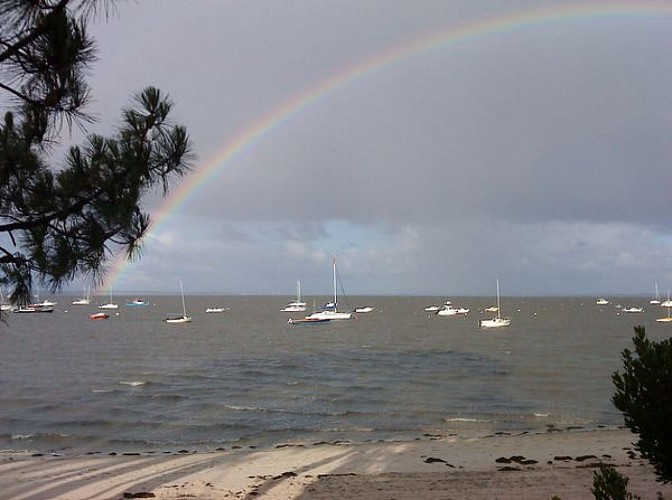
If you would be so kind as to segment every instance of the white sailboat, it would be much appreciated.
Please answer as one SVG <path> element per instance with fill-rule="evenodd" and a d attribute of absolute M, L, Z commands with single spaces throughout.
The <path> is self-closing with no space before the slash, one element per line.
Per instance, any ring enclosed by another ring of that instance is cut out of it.
<path fill-rule="evenodd" d="M 501 316 L 500 290 L 499 287 L 499 279 L 496 280 L 497 298 L 497 313 L 495 317 L 491 319 L 481 319 L 479 322 L 479 326 L 482 328 L 491 328 L 506 327 L 510 326 L 511 322 L 511 318 Z"/>
<path fill-rule="evenodd" d="M 22 313 L 50 313 L 54 312 L 56 302 L 51 301 L 46 299 L 41 302 L 39 300 L 39 294 L 36 295 L 37 301 L 29 304 L 23 304 L 12 310 L 13 312 Z"/>
<path fill-rule="evenodd" d="M 667 295 L 667 299 L 660 304 L 662 307 L 671 308 L 672 308 L 672 301 L 670 298 L 670 292 L 668 291 Z"/>
<path fill-rule="evenodd" d="M 89 290 L 85 287 L 83 296 L 79 298 L 78 298 L 73 301 L 72 300 L 72 305 L 89 305 L 91 301 L 90 296 Z"/>
<path fill-rule="evenodd" d="M 326 319 L 331 320 L 348 320 L 352 318 L 352 313 L 340 312 L 337 309 L 337 285 L 336 262 L 335 257 L 333 260 L 333 302 L 327 303 L 321 311 L 317 311 L 309 315 L 306 319 L 313 320 L 322 320 Z"/>
<path fill-rule="evenodd" d="M 672 316 L 671 314 L 672 308 L 666 308 L 667 310 L 667 315 L 663 317 L 659 318 L 656 319 L 657 322 L 672 322 Z"/>
<path fill-rule="evenodd" d="M 108 303 L 98 306 L 98 309 L 105 310 L 115 310 L 119 308 L 118 304 L 114 303 L 113 298 L 112 292 L 110 289 L 110 299 Z"/>
<path fill-rule="evenodd" d="M 306 311 L 307 305 L 306 303 L 301 301 L 301 293 L 300 282 L 297 278 L 297 296 L 296 300 L 290 302 L 280 311 L 285 312 L 301 312 Z"/>
<path fill-rule="evenodd" d="M 4 311 L 7 312 L 12 311 L 13 307 L 10 302 L 6 301 L 1 289 L 0 290 L 0 311 Z"/>
<path fill-rule="evenodd" d="M 169 317 L 165 319 L 165 322 L 174 324 L 191 322 L 192 318 L 187 316 L 186 307 L 184 296 L 183 285 L 182 281 L 180 281 L 181 296 L 183 312 L 182 316 L 176 317 Z"/>
<path fill-rule="evenodd" d="M 656 305 L 661 303 L 659 291 L 657 282 L 655 282 L 654 285 L 655 289 L 655 293 L 654 298 L 653 298 L 648 302 L 651 304 Z"/>

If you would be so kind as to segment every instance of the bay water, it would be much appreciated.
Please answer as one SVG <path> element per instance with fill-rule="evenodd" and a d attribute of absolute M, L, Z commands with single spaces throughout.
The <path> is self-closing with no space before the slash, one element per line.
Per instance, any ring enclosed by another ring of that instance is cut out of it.
<path fill-rule="evenodd" d="M 61 296 L 53 314 L 2 314 L 6 323 L 0 326 L 0 450 L 66 454 L 142 451 L 208 451 L 220 448 L 277 446 L 285 444 L 345 441 L 412 440 L 438 435 L 478 435 L 619 426 L 623 418 L 609 401 L 614 391 L 611 374 L 621 367 L 620 351 L 632 346 L 633 326 L 641 324 L 653 340 L 669 337 L 672 325 L 654 321 L 667 311 L 642 297 L 618 297 L 623 307 L 643 306 L 643 313 L 625 313 L 611 305 L 597 306 L 594 298 L 503 298 L 503 313 L 513 318 L 510 328 L 479 330 L 478 319 L 494 316 L 483 310 L 495 301 L 486 297 L 348 297 L 353 306 L 372 305 L 374 310 L 348 321 L 295 325 L 287 324 L 288 317 L 299 318 L 305 314 L 279 312 L 290 298 L 271 296 L 187 296 L 187 312 L 194 320 L 187 324 L 165 324 L 165 316 L 182 311 L 180 296 L 149 296 L 150 307 L 124 307 L 127 297 L 116 298 L 121 307 L 108 320 L 92 321 L 87 318 L 98 307 L 71 305 L 72 297 Z M 471 311 L 465 316 L 441 317 L 423 310 L 430 304 L 440 305 L 447 299 Z M 206 307 L 226 306 L 224 313 L 206 314 Z"/>

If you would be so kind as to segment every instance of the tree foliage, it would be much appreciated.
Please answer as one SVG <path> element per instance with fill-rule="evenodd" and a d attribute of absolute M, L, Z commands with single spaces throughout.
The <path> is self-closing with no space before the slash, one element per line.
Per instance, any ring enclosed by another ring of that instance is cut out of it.
<path fill-rule="evenodd" d="M 666 483 L 672 481 L 672 343 L 669 339 L 658 342 L 651 341 L 647 338 L 644 326 L 637 326 L 633 339 L 635 352 L 625 349 L 622 353 L 623 371 L 614 373 L 612 378 L 616 388 L 616 392 L 612 399 L 613 404 L 623 413 L 626 426 L 639 437 L 635 447 L 654 467 L 658 480 Z"/>
<path fill-rule="evenodd" d="M 628 491 L 629 478 L 622 475 L 612 467 L 602 465 L 600 469 L 593 474 L 593 486 L 591 489 L 595 500 L 640 500 L 639 496 Z"/>
<path fill-rule="evenodd" d="M 150 218 L 141 205 L 143 197 L 158 186 L 166 195 L 172 181 L 188 172 L 193 156 L 191 141 L 184 127 L 171 122 L 172 100 L 157 88 L 148 87 L 134 95 L 129 106 L 121 111 L 121 125 L 111 137 L 89 135 L 84 144 L 71 147 L 58 165 L 51 154 L 65 124 L 85 128 L 93 119 L 84 109 L 92 96 L 85 77 L 96 57 L 96 45 L 87 30 L 87 23 L 101 11 L 107 13 L 113 4 L 110 0 L 0 0 L 0 102 L 6 103 L 4 116 L 0 121 L 0 287 L 10 287 L 13 302 L 28 302 L 35 280 L 55 291 L 79 274 L 100 280 L 114 251 L 125 251 L 129 257 L 135 255 L 150 226 Z"/>

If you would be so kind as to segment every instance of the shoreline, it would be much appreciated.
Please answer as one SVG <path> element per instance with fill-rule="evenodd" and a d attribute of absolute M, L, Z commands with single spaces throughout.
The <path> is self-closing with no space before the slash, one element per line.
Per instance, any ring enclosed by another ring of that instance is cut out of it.
<path fill-rule="evenodd" d="M 153 498 L 166 499 L 189 498 L 209 499 L 230 498 L 307 499 L 338 498 L 495 498 L 506 499 L 537 498 L 591 498 L 592 476 L 600 464 L 611 465 L 630 478 L 629 490 L 645 499 L 655 498 L 658 491 L 672 498 L 672 486 L 657 483 L 651 466 L 634 452 L 635 435 L 624 429 L 598 429 L 540 433 L 498 434 L 483 437 L 429 436 L 425 439 L 406 442 L 285 444 L 263 449 L 242 449 L 205 452 L 132 452 L 107 455 L 92 453 L 66 457 L 14 452 L 0 452 L 0 498 L 17 499 L 81 499 Z"/>

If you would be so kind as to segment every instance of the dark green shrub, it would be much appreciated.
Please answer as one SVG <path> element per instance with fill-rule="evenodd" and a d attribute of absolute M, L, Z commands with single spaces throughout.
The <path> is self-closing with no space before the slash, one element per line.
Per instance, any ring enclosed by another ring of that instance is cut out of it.
<path fill-rule="evenodd" d="M 616 392 L 612 399 L 613 404 L 623 413 L 625 424 L 640 439 L 634 444 L 639 453 L 654 466 L 657 480 L 666 483 L 672 481 L 672 344 L 669 339 L 659 342 L 650 341 L 646 336 L 645 327 L 637 326 L 633 337 L 634 353 L 627 349 L 622 352 L 623 372 L 616 372 L 611 376 L 616 387 Z"/>
<path fill-rule="evenodd" d="M 640 497 L 627 491 L 627 487 L 629 480 L 627 477 L 622 475 L 612 467 L 606 466 L 601 466 L 599 470 L 594 473 L 593 478 L 593 486 L 591 490 L 596 500 L 638 500 Z"/>

